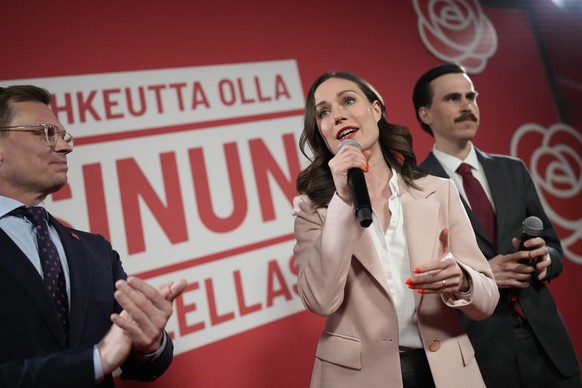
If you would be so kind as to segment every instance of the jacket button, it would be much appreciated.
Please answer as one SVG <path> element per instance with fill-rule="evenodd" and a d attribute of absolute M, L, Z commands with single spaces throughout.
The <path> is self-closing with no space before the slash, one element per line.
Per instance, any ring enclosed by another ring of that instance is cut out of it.
<path fill-rule="evenodd" d="M 429 349 L 431 352 L 435 352 L 439 350 L 440 348 L 440 341 L 438 340 L 432 340 L 430 344 L 429 345 Z"/>

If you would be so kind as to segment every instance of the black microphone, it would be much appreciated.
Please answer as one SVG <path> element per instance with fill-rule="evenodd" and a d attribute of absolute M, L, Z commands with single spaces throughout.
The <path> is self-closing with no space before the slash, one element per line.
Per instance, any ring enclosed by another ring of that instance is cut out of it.
<path fill-rule="evenodd" d="M 543 230 L 543 223 L 538 217 L 534 216 L 530 216 L 525 219 L 522 224 L 522 233 L 519 246 L 519 250 L 532 250 L 532 248 L 528 248 L 524 246 L 524 242 L 532 238 L 540 236 Z M 521 260 L 522 263 L 527 264 L 535 265 L 537 261 L 535 260 L 538 258 L 535 258 L 531 260 Z"/>
<path fill-rule="evenodd" d="M 353 168 L 348 171 L 347 178 L 354 209 L 356 217 L 357 217 L 362 227 L 368 227 L 372 221 L 372 210 L 363 170 L 357 168 Z M 361 146 L 354 139 L 346 139 L 339 144 L 338 152 L 346 145 L 354 147 L 361 150 Z"/>

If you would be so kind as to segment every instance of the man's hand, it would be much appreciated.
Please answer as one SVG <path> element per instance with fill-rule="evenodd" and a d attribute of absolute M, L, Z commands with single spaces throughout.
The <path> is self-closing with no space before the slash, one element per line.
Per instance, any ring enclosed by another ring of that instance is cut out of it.
<path fill-rule="evenodd" d="M 528 259 L 530 263 L 535 269 L 535 274 L 537 275 L 537 279 L 541 281 L 546 277 L 549 268 L 551 264 L 551 258 L 549 254 L 549 250 L 546 244 L 544 239 L 540 237 L 537 237 L 526 240 L 523 245 L 528 249 Z M 515 237 L 511 242 L 515 245 L 517 240 Z"/>
<path fill-rule="evenodd" d="M 160 345 L 166 323 L 173 312 L 172 303 L 175 298 L 182 293 L 187 284 L 184 278 L 174 283 L 166 283 L 156 289 L 137 277 L 129 277 L 127 281 L 121 280 L 116 282 L 115 298 L 125 311 L 121 314 L 112 314 L 111 318 L 112 322 L 124 331 L 133 344 L 133 349 L 144 354 L 155 352 Z"/>
<path fill-rule="evenodd" d="M 129 355 L 132 348 L 132 342 L 131 340 L 120 327 L 114 324 L 103 338 L 98 344 L 98 349 L 104 374 L 106 375 L 110 374 L 119 367 L 120 367 Z M 128 315 L 122 312 L 121 315 Z"/>
<path fill-rule="evenodd" d="M 525 241 L 524 246 L 529 249 L 506 255 L 499 255 L 491 259 L 489 262 L 499 288 L 527 288 L 532 275 L 536 275 L 539 280 L 544 279 L 547 273 L 548 267 L 552 264 L 545 241 L 541 237 L 537 237 Z M 514 247 L 519 248 L 519 239 L 514 237 L 512 240 Z M 540 262 L 532 262 L 537 258 L 541 258 Z M 530 265 L 530 260 L 534 266 Z"/>

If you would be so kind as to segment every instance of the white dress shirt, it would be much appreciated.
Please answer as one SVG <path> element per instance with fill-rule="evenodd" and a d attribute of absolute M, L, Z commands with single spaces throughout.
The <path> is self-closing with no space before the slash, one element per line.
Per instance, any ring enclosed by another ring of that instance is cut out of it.
<path fill-rule="evenodd" d="M 391 216 L 389 225 L 385 235 L 382 229 L 382 223 L 377 213 L 373 211 L 373 222 L 370 228 L 368 229 L 381 262 L 390 292 L 395 305 L 398 319 L 399 337 L 399 346 L 408 349 L 418 349 L 423 347 L 422 341 L 418 327 L 415 304 L 415 290 L 408 288 L 405 282 L 411 275 L 410 265 L 407 242 L 405 234 L 401 200 L 398 183 L 398 175 L 392 168 L 392 177 L 389 182 L 392 194 L 389 200 L 388 205 Z"/>
<path fill-rule="evenodd" d="M 454 182 L 460 194 L 465 200 L 470 207 L 470 204 L 465 193 L 461 175 L 456 172 L 461 163 L 468 163 L 472 168 L 472 175 L 479 181 L 485 192 L 495 212 L 495 205 L 492 200 L 491 192 L 482 166 L 479 161 L 473 144 L 471 143 L 471 147 L 469 153 L 465 159 L 463 160 L 457 158 L 439 150 L 435 147 L 433 147 L 432 152 L 439 162 L 443 167 L 445 171 Z"/>

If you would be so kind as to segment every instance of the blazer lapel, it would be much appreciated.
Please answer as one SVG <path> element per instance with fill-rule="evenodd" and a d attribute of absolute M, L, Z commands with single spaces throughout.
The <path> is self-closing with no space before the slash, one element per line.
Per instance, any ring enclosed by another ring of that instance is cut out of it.
<path fill-rule="evenodd" d="M 374 243 L 370 235 L 370 231 L 366 230 L 359 241 L 354 250 L 354 255 L 372 276 L 382 287 L 389 298 L 391 297 L 387 282 L 382 265 L 375 248 Z M 372 224 L 370 227 L 374 227 Z"/>
<path fill-rule="evenodd" d="M 91 268 L 87 253 L 79 236 L 58 222 L 51 215 L 51 223 L 57 231 L 61 240 L 67 259 L 69 269 L 70 287 L 69 328 L 69 345 L 72 346 L 79 344 L 82 337 L 88 305 L 89 291 Z"/>
<path fill-rule="evenodd" d="M 0 268 L 7 273 L 23 293 L 27 294 L 33 303 L 41 313 L 55 338 L 63 348 L 66 348 L 66 343 L 62 328 L 55 310 L 53 306 L 53 302 L 44 283 L 43 279 L 27 257 L 4 231 L 0 228 L 0 244 L 3 248 L 0 252 Z"/>
<path fill-rule="evenodd" d="M 430 151 L 426 159 L 419 165 L 417 167 L 418 170 L 428 173 L 432 175 L 444 178 L 450 178 L 438 160 L 431 151 Z"/>
<path fill-rule="evenodd" d="M 435 188 L 428 186 L 423 187 L 421 179 L 415 182 L 422 187 L 418 190 L 414 191 L 406 185 L 401 178 L 399 182 L 402 199 L 402 207 L 404 222 L 405 234 L 407 242 L 411 272 L 413 268 L 429 261 L 434 257 L 435 253 L 433 252 L 434 242 L 438 237 L 438 214 L 440 207 L 438 202 L 429 200 L 430 196 L 435 192 Z M 423 298 L 421 294 L 415 293 L 415 298 L 418 309 Z"/>
<path fill-rule="evenodd" d="M 414 267 L 430 260 L 433 256 L 433 242 L 438 239 L 437 228 L 439 206 L 437 202 L 425 200 L 434 192 L 433 188 L 426 187 L 414 192 L 399 177 L 399 184 L 404 222 L 405 234 L 407 241 L 411 272 Z M 390 299 L 391 297 L 385 275 L 371 237 L 367 231 L 362 237 L 355 249 L 354 254 L 371 275 L 383 288 Z M 421 298 L 417 294 L 417 303 Z"/>
<path fill-rule="evenodd" d="M 483 167 L 485 177 L 489 186 L 496 214 L 511 214 L 511 203 L 510 198 L 506 198 L 505 194 L 509 192 L 509 186 L 501 177 L 505 175 L 503 170 L 497 167 L 497 162 L 488 155 L 475 148 L 477 155 L 479 161 Z M 496 248 L 490 243 L 488 239 L 485 239 L 488 244 L 482 244 L 480 240 L 479 243 L 480 247 L 486 257 L 494 257 L 496 254 Z M 504 225 L 496 220 L 496 227 L 497 241 L 500 241 L 498 236 L 503 236 L 507 233 L 504 229 Z"/>
<path fill-rule="evenodd" d="M 401 189 L 404 224 L 411 266 L 411 269 L 430 260 L 433 256 L 433 242 L 439 237 L 437 232 L 439 206 L 438 202 L 427 200 L 436 190 L 431 187 L 422 187 L 420 191 L 414 192 L 401 181 Z"/>

